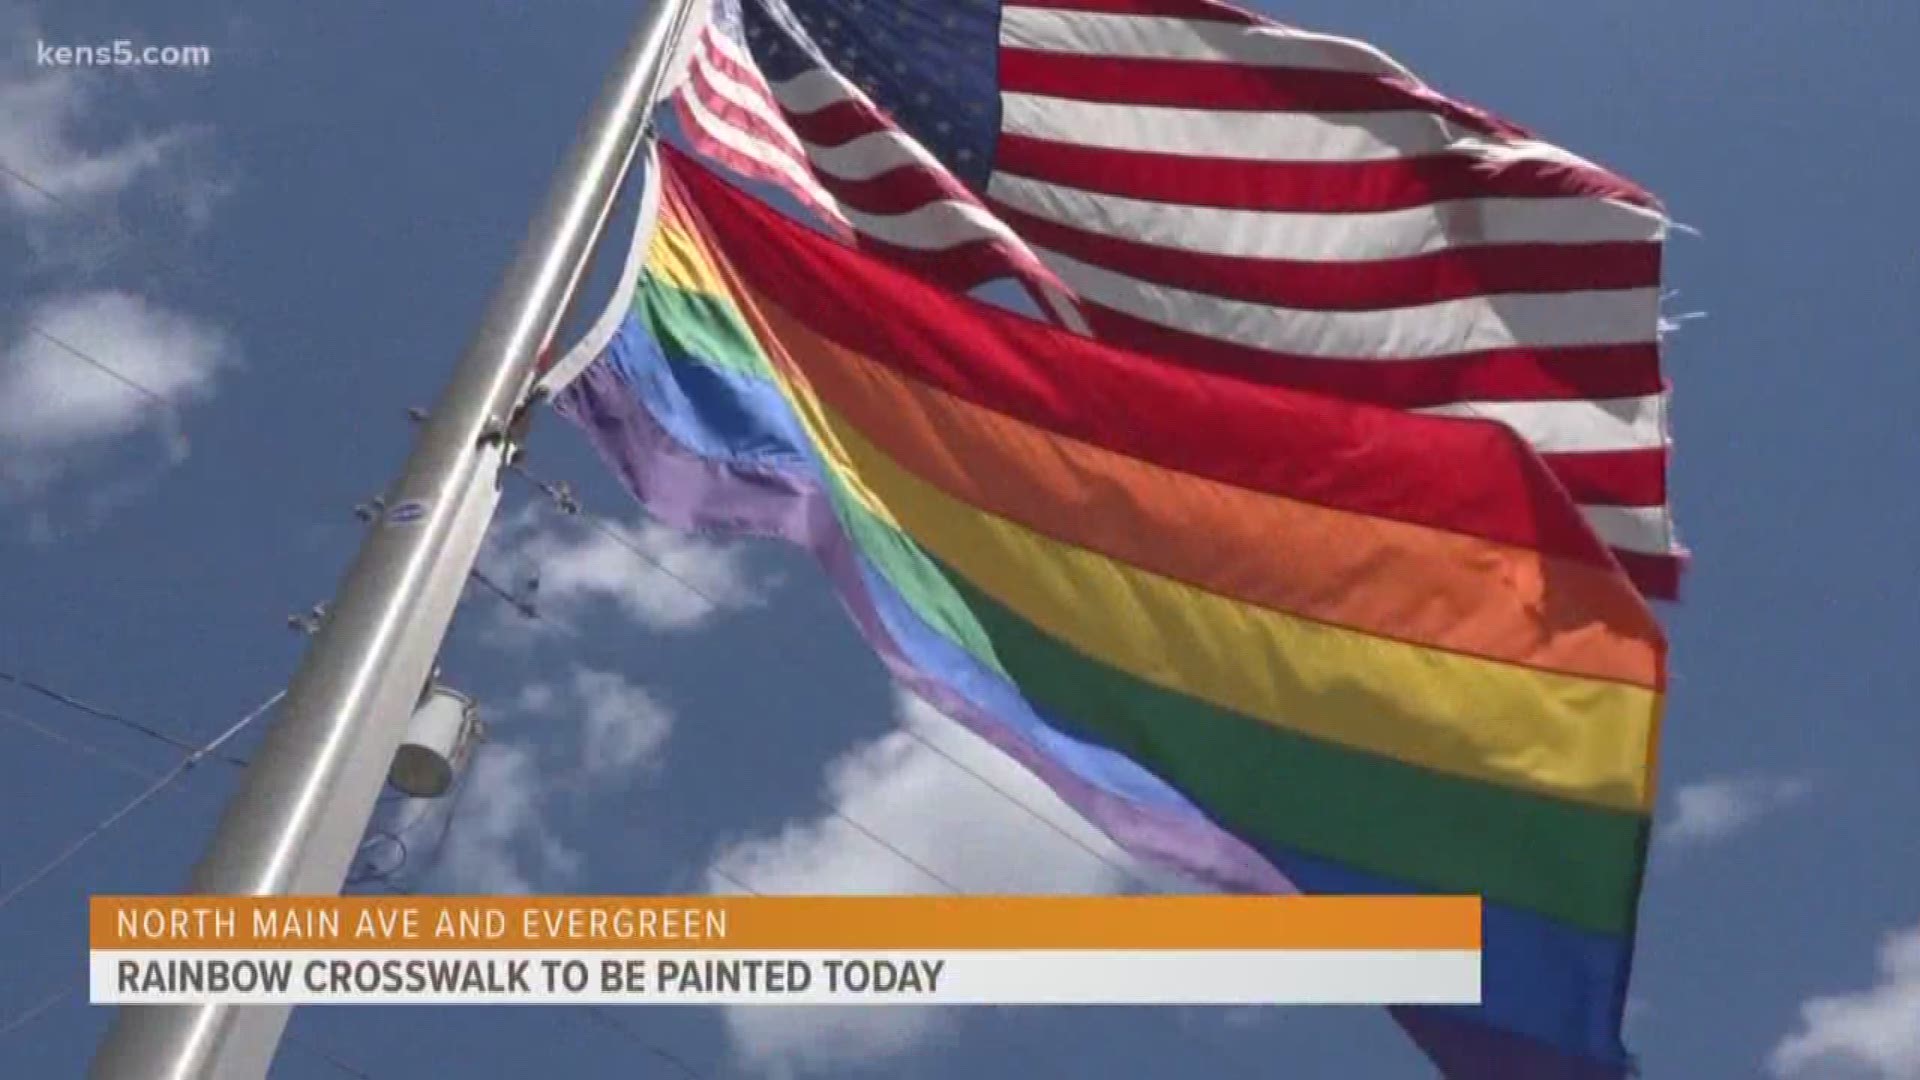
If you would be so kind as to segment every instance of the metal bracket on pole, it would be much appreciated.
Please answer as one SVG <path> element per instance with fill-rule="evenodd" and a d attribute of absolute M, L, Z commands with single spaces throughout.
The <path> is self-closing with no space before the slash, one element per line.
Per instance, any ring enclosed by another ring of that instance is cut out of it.
<path fill-rule="evenodd" d="M 422 424 L 412 450 L 291 682 L 274 727 L 249 767 L 188 887 L 190 892 L 243 895 L 336 894 L 345 881 L 407 720 L 430 670 L 500 496 L 499 477 L 510 448 L 506 437 L 609 212 L 696 0 L 653 0 L 637 24 L 449 383 Z M 89 1074 L 99 1080 L 262 1080 L 289 1018 L 286 1006 L 123 1006 L 102 1043 Z"/>

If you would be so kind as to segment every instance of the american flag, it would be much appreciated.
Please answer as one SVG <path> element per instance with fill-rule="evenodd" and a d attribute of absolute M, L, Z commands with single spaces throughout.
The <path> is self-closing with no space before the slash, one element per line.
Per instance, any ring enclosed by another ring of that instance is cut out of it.
<path fill-rule="evenodd" d="M 839 70 L 787 7 L 750 0 L 712 0 L 710 18 L 691 52 L 686 82 L 674 100 L 687 133 L 701 150 L 739 173 L 780 186 L 858 245 L 963 290 L 997 278 L 1012 277 L 1026 282 L 1038 298 L 1062 296 L 1064 290 L 1028 247 L 919 140 L 902 131 L 850 75 Z"/>
<path fill-rule="evenodd" d="M 1293 29 L 1213 0 L 718 0 L 677 101 L 695 144 L 738 171 L 780 183 L 863 245 L 963 288 L 1006 274 L 1074 298 L 1052 313 L 1102 339 L 1250 378 L 1414 410 L 1500 420 L 1533 445 L 1646 593 L 1676 595 L 1681 559 L 1667 500 L 1668 391 L 1660 369 L 1660 265 L 1668 218 L 1646 190 L 1482 110 L 1445 97 L 1367 43 Z"/>

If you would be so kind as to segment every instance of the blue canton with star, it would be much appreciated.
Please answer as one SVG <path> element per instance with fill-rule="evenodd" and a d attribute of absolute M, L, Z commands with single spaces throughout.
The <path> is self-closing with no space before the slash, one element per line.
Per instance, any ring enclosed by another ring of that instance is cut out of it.
<path fill-rule="evenodd" d="M 741 0 L 745 40 L 768 81 L 780 82 L 826 63 L 859 87 L 907 133 L 917 139 L 971 189 L 982 191 L 989 175 L 1001 120 L 998 91 L 999 0 Z"/>

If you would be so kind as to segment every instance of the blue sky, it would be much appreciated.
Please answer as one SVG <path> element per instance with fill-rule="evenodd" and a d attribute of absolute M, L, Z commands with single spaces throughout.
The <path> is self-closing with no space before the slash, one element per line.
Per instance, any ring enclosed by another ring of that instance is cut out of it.
<path fill-rule="evenodd" d="M 59 198 L 0 181 L 0 666 L 201 742 L 283 683 L 302 645 L 283 620 L 329 595 L 360 534 L 350 508 L 386 484 L 408 445 L 404 407 L 431 401 L 631 19 L 630 2 L 413 4 L 0 0 L 0 160 Z M 1263 2 L 1282 19 L 1373 40 L 1441 88 L 1489 106 L 1647 184 L 1699 235 L 1671 246 L 1672 310 L 1707 312 L 1672 340 L 1678 520 L 1698 559 L 1685 604 L 1667 610 L 1675 673 L 1664 747 L 1662 825 L 1647 890 L 1629 1035 L 1650 1077 L 1920 1078 L 1920 853 L 1912 771 L 1920 760 L 1920 548 L 1916 232 L 1909 208 L 1919 132 L 1901 52 L 1920 38 L 1920 7 L 1895 0 L 1562 4 L 1491 0 L 1459 4 Z M 1124 885 L 1081 825 L 1070 841 L 1002 801 L 920 739 L 1011 785 L 1006 768 L 921 706 L 898 700 L 809 564 L 772 546 L 696 544 L 646 525 L 572 431 L 550 417 L 535 435 L 532 464 L 615 522 L 622 544 L 512 494 L 485 565 L 505 582 L 540 573 L 543 623 L 529 623 L 481 593 L 464 608 L 446 653 L 450 680 L 483 698 L 493 735 L 436 861 L 433 819 L 410 831 L 421 888 L 648 892 L 721 888 L 729 875 L 765 891 L 932 890 L 940 886 L 847 823 L 851 818 L 966 891 L 1093 891 Z M 1005 1010 L 825 1014 L 680 1008 L 611 1014 L 701 1076 L 1422 1076 L 1429 1074 L 1381 1013 L 1368 1010 Z M 647 1049 L 573 1009 L 305 1009 L 275 1077 L 678 1075 Z M 80 981 L 85 894 L 178 889 L 235 780 L 231 767 L 206 763 L 0 911 L 0 1028 Z M 0 893 L 60 851 L 178 760 L 170 748 L 0 683 Z M 108 1018 L 77 990 L 0 1037 L 0 1077 L 78 1076 Z M 124 39 L 213 49 L 206 70 L 61 72 L 35 67 L 34 46 Z M 53 348 L 32 326 L 96 354 L 168 398 L 164 410 Z M 22 719 L 89 745 L 92 755 L 27 728 Z"/>

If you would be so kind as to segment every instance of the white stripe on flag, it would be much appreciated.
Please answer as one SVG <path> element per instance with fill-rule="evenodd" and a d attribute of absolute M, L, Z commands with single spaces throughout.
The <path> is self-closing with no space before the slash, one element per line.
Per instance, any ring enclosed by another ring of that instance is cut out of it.
<path fill-rule="evenodd" d="M 723 147 L 766 166 L 816 201 L 820 210 L 844 221 L 836 201 L 805 166 L 786 151 L 744 131 L 713 114 L 698 93 L 682 93 L 681 99 L 692 121 L 696 123 L 704 134 Z"/>
<path fill-rule="evenodd" d="M 1004 131 L 1034 138 L 1109 149 L 1230 160 L 1282 162 L 1389 161 L 1438 153 L 1458 145 L 1468 133 L 1429 113 L 1417 111 L 1357 112 L 1329 116 L 1308 112 L 1270 112 L 1210 110 L 1082 101 L 1031 93 L 1009 92 L 1001 94 Z"/>
<path fill-rule="evenodd" d="M 867 214 L 842 203 L 841 210 L 856 229 L 884 242 L 915 250 L 938 251 L 984 240 L 1003 240 L 1018 245 L 1004 224 L 981 206 L 953 199 L 923 204 L 905 213 L 889 215 Z"/>
<path fill-rule="evenodd" d="M 987 186 L 990 197 L 1013 207 L 1069 227 L 1156 246 L 1213 255 L 1313 262 L 1361 262 L 1394 259 L 1487 245 L 1653 242 L 1665 231 L 1663 220 L 1622 204 L 1590 199 L 1526 199 L 1492 198 L 1435 203 L 1406 209 L 1365 213 L 1308 213 L 1231 209 L 1133 199 L 997 172 Z"/>
<path fill-rule="evenodd" d="M 1590 505 L 1579 508 L 1598 536 L 1610 547 L 1641 553 L 1663 555 L 1670 553 L 1674 547 L 1667 508 L 1663 506 L 1635 507 Z"/>
<path fill-rule="evenodd" d="M 1403 308 L 1368 311 L 1295 310 L 1216 296 L 1148 282 L 1042 249 L 1036 249 L 1068 285 L 1086 298 L 1159 325 L 1199 333 L 1215 339 L 1307 357 L 1384 361 L 1423 359 L 1521 346 L 1544 347 L 1636 344 L 1629 335 L 1650 324 L 1658 305 L 1658 289 L 1503 295 L 1492 298 L 1469 298 Z"/>
<path fill-rule="evenodd" d="M 1417 410 L 1430 415 L 1483 418 L 1503 422 L 1542 453 L 1576 453 L 1655 449 L 1667 446 L 1664 393 L 1631 398 L 1563 401 L 1483 401 L 1461 402 Z"/>
<path fill-rule="evenodd" d="M 1355 40 L 1275 25 L 1245 25 L 1228 22 L 1034 8 L 1008 4 L 1002 12 L 1000 39 L 1002 46 L 1093 56 L 1191 60 L 1373 74 L 1419 83 L 1413 74 L 1373 46 Z"/>

